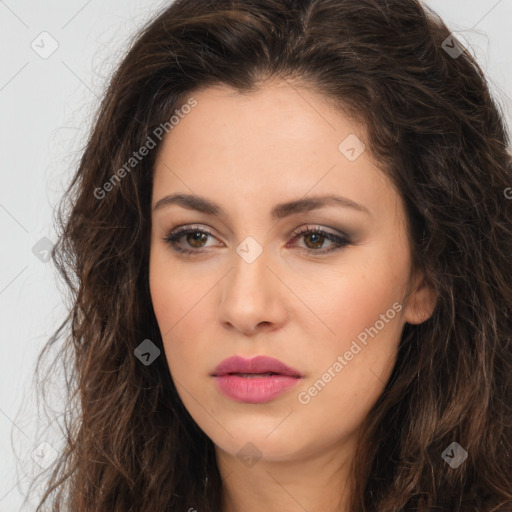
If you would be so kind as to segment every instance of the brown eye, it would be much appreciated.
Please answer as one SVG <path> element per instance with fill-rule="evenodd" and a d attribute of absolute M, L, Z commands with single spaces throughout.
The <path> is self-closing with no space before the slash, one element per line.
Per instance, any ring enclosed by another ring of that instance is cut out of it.
<path fill-rule="evenodd" d="M 331 252 L 350 244 L 350 240 L 345 236 L 340 236 L 323 230 L 318 228 L 313 228 L 307 227 L 294 235 L 293 241 L 303 238 L 306 247 L 303 249 L 322 254 Z M 322 247 L 327 239 L 328 240 L 334 243 L 331 246 L 326 248 Z"/>
<path fill-rule="evenodd" d="M 190 227 L 183 226 L 176 229 L 164 237 L 163 241 L 170 245 L 172 249 L 179 253 L 187 253 L 191 254 L 204 252 L 205 245 L 209 238 L 214 236 L 206 230 Z M 184 242 L 180 241 L 185 238 Z M 182 246 L 183 242 L 186 246 Z"/>
<path fill-rule="evenodd" d="M 304 235 L 304 240 L 306 240 L 306 245 L 310 248 L 317 249 L 315 248 L 320 248 L 323 244 L 326 238 L 326 237 L 316 232 L 313 232 L 308 234 Z M 307 240 L 310 240 L 311 246 L 308 244 Z"/>
<path fill-rule="evenodd" d="M 201 248 L 206 241 L 209 235 L 203 232 L 199 231 L 194 231 L 186 234 L 185 237 L 186 240 L 189 245 L 195 248 Z"/>
<path fill-rule="evenodd" d="M 163 238 L 164 242 L 170 245 L 172 249 L 181 254 L 191 256 L 207 252 L 207 242 L 209 237 L 214 238 L 212 234 L 206 230 L 193 227 L 181 226 L 173 231 Z M 350 240 L 346 236 L 342 236 L 331 233 L 318 228 L 312 228 L 308 227 L 295 234 L 292 241 L 296 241 L 303 238 L 305 246 L 298 248 L 311 253 L 322 254 L 333 252 L 350 244 Z M 327 247 L 323 247 L 326 241 L 330 241 L 331 245 Z"/>

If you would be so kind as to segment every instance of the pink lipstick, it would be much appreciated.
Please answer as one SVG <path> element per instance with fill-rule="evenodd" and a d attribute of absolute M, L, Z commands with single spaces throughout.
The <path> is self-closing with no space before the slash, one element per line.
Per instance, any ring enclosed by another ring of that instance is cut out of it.
<path fill-rule="evenodd" d="M 268 402 L 292 387 L 298 384 L 302 377 L 301 373 L 276 359 L 265 356 L 258 356 L 251 359 L 246 359 L 239 356 L 234 356 L 223 361 L 217 366 L 212 374 L 220 391 L 230 398 L 239 402 L 256 404 Z"/>

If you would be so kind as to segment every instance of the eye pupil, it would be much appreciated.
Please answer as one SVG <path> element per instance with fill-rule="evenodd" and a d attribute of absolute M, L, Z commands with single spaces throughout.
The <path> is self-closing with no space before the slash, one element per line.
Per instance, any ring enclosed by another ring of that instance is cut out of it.
<path fill-rule="evenodd" d="M 189 239 L 192 239 L 193 243 L 189 244 L 193 247 L 201 247 L 201 242 L 205 242 L 208 235 L 204 233 L 197 231 L 196 232 L 192 232 L 187 235 L 187 242 L 189 242 L 188 238 Z M 198 243 L 198 245 L 195 244 Z"/>
<path fill-rule="evenodd" d="M 312 243 L 315 248 L 322 245 L 324 236 L 318 233 L 312 233 L 305 236 L 306 241 L 309 237 L 309 239 L 313 238 Z M 309 247 L 308 243 L 305 244 Z M 316 237 L 316 242 L 315 240 Z"/>

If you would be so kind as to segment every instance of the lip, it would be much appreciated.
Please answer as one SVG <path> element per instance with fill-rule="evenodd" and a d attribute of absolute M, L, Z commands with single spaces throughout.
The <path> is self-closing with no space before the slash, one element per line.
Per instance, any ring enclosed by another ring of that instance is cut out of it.
<path fill-rule="evenodd" d="M 233 356 L 221 362 L 212 373 L 218 387 L 223 394 L 236 401 L 255 404 L 268 402 L 298 384 L 303 376 L 299 371 L 274 358 L 263 356 L 258 356 L 248 359 L 238 356 Z"/>

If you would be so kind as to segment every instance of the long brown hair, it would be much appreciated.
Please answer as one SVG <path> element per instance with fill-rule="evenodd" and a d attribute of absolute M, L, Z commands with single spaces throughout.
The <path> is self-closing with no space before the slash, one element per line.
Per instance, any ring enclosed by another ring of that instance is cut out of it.
<path fill-rule="evenodd" d="M 398 189 L 405 202 L 414 268 L 421 268 L 439 298 L 431 318 L 419 325 L 405 325 L 395 367 L 384 391 L 365 422 L 353 473 L 352 512 L 511 511 L 512 503 L 512 203 L 506 191 L 512 191 L 512 164 L 509 135 L 499 106 L 492 97 L 483 72 L 469 52 L 457 46 L 443 20 L 416 0 L 178 0 L 165 9 L 138 34 L 110 81 L 78 167 L 57 215 L 61 235 L 51 255 L 73 296 L 69 315 L 42 351 L 37 365 L 52 346 L 69 366 L 66 445 L 54 467 L 37 511 L 50 501 L 54 511 L 97 512 L 220 510 L 222 487 L 212 443 L 190 417 L 176 392 L 164 356 L 145 366 L 133 352 L 147 338 L 164 351 L 149 292 L 148 264 L 153 166 L 161 141 L 154 133 L 170 132 L 169 119 L 202 88 L 223 83 L 244 94 L 255 90 L 271 77 L 313 89 L 368 129 L 367 149 Z M 442 455 L 454 441 L 469 454 L 456 469 Z M 134 165 L 126 163 L 151 137 L 156 147 Z"/>

